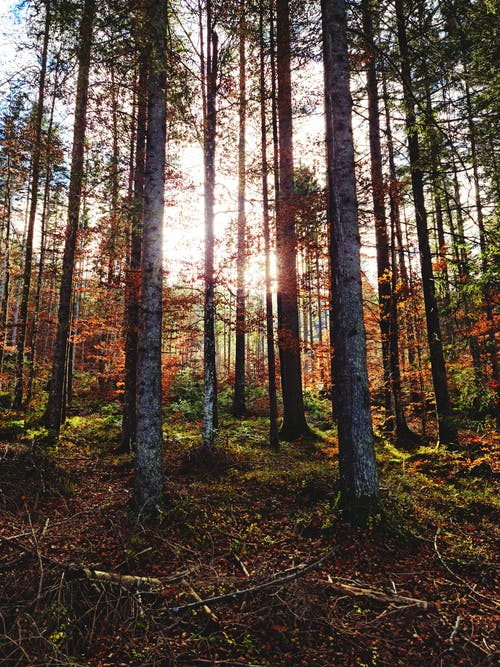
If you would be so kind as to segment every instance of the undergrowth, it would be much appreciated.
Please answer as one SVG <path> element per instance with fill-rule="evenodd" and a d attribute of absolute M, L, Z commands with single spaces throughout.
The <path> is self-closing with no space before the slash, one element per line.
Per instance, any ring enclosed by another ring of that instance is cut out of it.
<path fill-rule="evenodd" d="M 429 444 L 410 453 L 400 451 L 383 438 L 376 438 L 383 511 L 363 529 L 353 530 L 343 520 L 340 504 L 335 431 L 315 428 L 310 438 L 269 448 L 267 419 L 256 415 L 240 421 L 223 412 L 213 461 L 199 457 L 200 424 L 169 408 L 165 416 L 165 500 L 163 513 L 152 522 L 136 515 L 130 502 L 133 485 L 133 456 L 115 452 L 119 437 L 119 404 L 111 404 L 94 414 L 70 416 L 54 449 L 43 449 L 43 431 L 25 427 L 13 442 L 3 444 L 0 461 L 2 533 L 5 548 L 0 563 L 4 584 L 0 591 L 0 654 L 14 664 L 53 665 L 165 665 L 226 664 L 302 666 L 353 665 L 420 665 L 422 650 L 421 637 L 426 637 L 430 665 L 439 664 L 443 643 L 452 651 L 458 641 L 461 653 L 452 653 L 447 664 L 479 664 L 486 665 L 496 650 L 486 623 L 481 649 L 474 619 L 486 612 L 494 575 L 495 537 L 498 531 L 498 472 L 495 457 L 495 434 L 467 435 L 467 445 L 455 453 Z M 315 576 L 219 609 L 200 609 L 177 618 L 168 610 L 197 599 L 228 593 L 320 557 L 335 545 L 336 557 Z M 405 610 L 386 614 L 369 596 L 335 593 L 334 584 L 338 576 L 347 585 L 382 591 L 389 584 L 410 597 L 436 600 L 426 616 Z M 114 582 L 90 581 L 80 568 L 88 565 L 100 571 L 161 579 L 163 592 L 130 590 Z M 458 614 L 462 620 L 461 638 L 448 642 Z M 394 634 L 404 646 L 386 640 Z"/>

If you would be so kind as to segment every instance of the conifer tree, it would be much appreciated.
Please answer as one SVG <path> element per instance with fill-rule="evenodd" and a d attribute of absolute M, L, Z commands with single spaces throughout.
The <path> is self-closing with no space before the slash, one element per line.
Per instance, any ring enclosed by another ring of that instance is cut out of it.
<path fill-rule="evenodd" d="M 328 182 L 328 208 L 330 243 L 331 281 L 333 319 L 332 324 L 335 350 L 334 361 L 336 411 L 338 415 L 339 464 L 340 472 L 341 500 L 345 513 L 353 523 L 362 522 L 378 506 L 378 480 L 374 452 L 366 358 L 366 349 L 361 286 L 360 252 L 351 111 L 352 107 L 347 39 L 347 20 L 344 0 L 322 0 L 322 7 Z"/>
<path fill-rule="evenodd" d="M 144 213 L 141 270 L 141 297 L 139 311 L 138 366 L 137 385 L 137 413 L 135 499 L 139 509 L 155 510 L 162 502 L 163 477 L 162 468 L 163 443 L 161 410 L 162 400 L 161 361 L 162 325 L 163 256 L 162 251 L 164 203 L 166 136 L 166 52 L 167 0 L 149 0 L 146 5 L 145 20 L 150 53 L 150 68 L 148 86 L 148 111 L 144 187 Z"/>
<path fill-rule="evenodd" d="M 60 286 L 57 331 L 49 390 L 49 395 L 44 420 L 53 438 L 58 436 L 63 418 L 65 399 L 65 385 L 67 365 L 67 355 L 70 329 L 74 266 L 79 220 L 84 167 L 84 144 L 87 119 L 87 109 L 92 39 L 96 5 L 95 0 L 85 0 L 80 26 L 80 39 L 78 57 L 78 72 L 70 181 L 68 200 L 68 218 L 64 250 L 62 276 Z"/>

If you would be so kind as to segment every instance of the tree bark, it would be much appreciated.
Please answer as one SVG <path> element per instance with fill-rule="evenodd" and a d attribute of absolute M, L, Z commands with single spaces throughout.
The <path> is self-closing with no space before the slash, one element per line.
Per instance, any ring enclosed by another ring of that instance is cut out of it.
<path fill-rule="evenodd" d="M 148 85 L 148 113 L 144 189 L 144 215 L 142 248 L 141 297 L 139 313 L 138 365 L 137 380 L 137 430 L 135 480 L 135 501 L 139 509 L 156 510 L 162 503 L 163 480 L 162 463 L 163 446 L 161 409 L 162 399 L 161 351 L 162 333 L 162 295 L 163 281 L 162 250 L 164 206 L 166 124 L 166 52 L 167 0 L 150 0 L 146 6 L 146 22 L 151 51 L 151 63 Z"/>
<path fill-rule="evenodd" d="M 280 437 L 284 440 L 292 441 L 310 432 L 305 418 L 302 385 L 297 294 L 297 270 L 296 265 L 297 243 L 295 225 L 293 167 L 293 146 L 292 121 L 290 25 L 288 0 L 277 0 L 277 63 L 278 97 L 279 151 L 279 191 L 277 215 L 276 246 L 278 262 L 278 341 L 280 356 L 282 393 L 283 397 L 283 421 L 280 431 Z"/>
<path fill-rule="evenodd" d="M 207 51 L 203 85 L 205 89 L 206 106 L 204 110 L 204 165 L 205 179 L 204 183 L 205 203 L 205 278 L 204 301 L 204 394 L 202 444 L 205 449 L 210 450 L 214 449 L 216 431 L 218 427 L 215 316 L 214 233 L 215 158 L 216 138 L 216 104 L 218 61 L 218 38 L 213 26 L 212 9 L 210 0 L 207 3 Z"/>
<path fill-rule="evenodd" d="M 352 128 L 352 102 L 350 93 L 346 11 L 344 0 L 322 0 L 322 8 L 328 178 L 328 208 L 330 243 L 331 281 L 335 354 L 336 404 L 338 415 L 338 429 L 341 502 L 347 517 L 354 523 L 362 523 L 378 506 L 378 479 L 374 453 L 366 359 L 366 350 L 361 281 L 360 252 Z"/>
<path fill-rule="evenodd" d="M 80 42 L 78 58 L 78 72 L 70 181 L 68 201 L 68 218 L 64 250 L 62 274 L 59 296 L 58 321 L 48 401 L 44 420 L 53 438 L 57 438 L 61 427 L 64 402 L 64 391 L 67 351 L 70 325 L 73 277 L 84 167 L 84 143 L 85 135 L 93 25 L 96 7 L 96 0 L 85 0 L 80 27 Z"/>
<path fill-rule="evenodd" d="M 235 417 L 242 418 L 246 412 L 245 383 L 245 348 L 246 308 L 245 285 L 246 247 L 246 218 L 245 209 L 246 187 L 246 87 L 245 0 L 241 0 L 240 4 L 239 47 L 239 131 L 238 154 L 238 210 L 237 233 L 237 275 L 235 345 L 235 379 L 233 403 L 233 413 Z"/>
<path fill-rule="evenodd" d="M 142 49 L 139 67 L 137 101 L 137 113 L 135 143 L 135 158 L 133 172 L 133 197 L 131 205 L 130 244 L 129 257 L 125 293 L 125 381 L 123 405 L 121 439 L 120 447 L 122 451 L 131 451 L 135 449 L 136 443 L 137 420 L 136 401 L 139 312 L 141 269 L 141 250 L 144 209 L 145 150 L 148 96 L 147 83 L 148 69 L 148 56 L 146 49 Z"/>

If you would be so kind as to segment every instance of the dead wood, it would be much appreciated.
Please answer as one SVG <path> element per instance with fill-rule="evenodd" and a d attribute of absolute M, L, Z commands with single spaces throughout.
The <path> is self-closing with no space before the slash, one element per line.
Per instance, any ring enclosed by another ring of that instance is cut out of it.
<path fill-rule="evenodd" d="M 185 605 L 173 607 L 168 609 L 169 612 L 176 614 L 186 611 L 192 611 L 203 607 L 237 599 L 248 596 L 269 588 L 277 587 L 296 579 L 310 572 L 321 568 L 327 562 L 331 559 L 338 549 L 338 546 L 330 551 L 321 558 L 309 564 L 302 564 L 296 567 L 281 573 L 273 578 L 247 588 L 234 591 L 230 593 L 214 596 Z"/>
<path fill-rule="evenodd" d="M 355 596 L 365 597 L 400 607 L 416 607 L 424 610 L 428 609 L 429 604 L 427 601 L 399 595 L 395 592 L 387 592 L 367 587 L 363 585 L 351 583 L 347 583 L 329 576 L 325 584 L 338 589 L 350 595 Z"/>

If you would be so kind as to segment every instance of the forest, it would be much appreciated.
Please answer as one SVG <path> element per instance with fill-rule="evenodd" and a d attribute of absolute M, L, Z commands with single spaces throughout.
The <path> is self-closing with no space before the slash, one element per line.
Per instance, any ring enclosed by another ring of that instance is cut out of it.
<path fill-rule="evenodd" d="M 0 665 L 284 667 L 494 666 L 500 658 L 498 565 L 500 449 L 499 290 L 499 5 L 492 0 L 2 0 L 0 14 Z"/>

